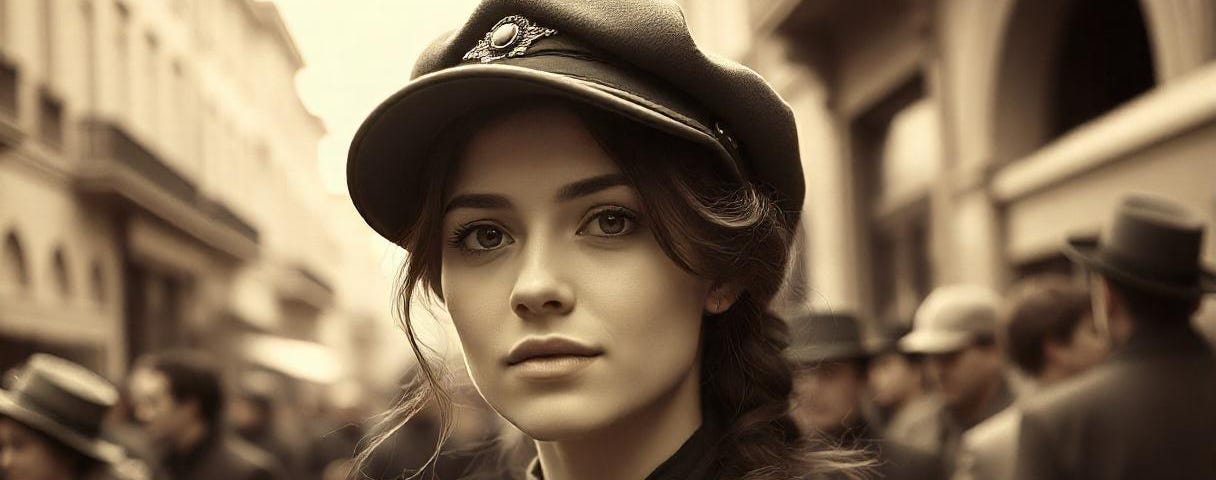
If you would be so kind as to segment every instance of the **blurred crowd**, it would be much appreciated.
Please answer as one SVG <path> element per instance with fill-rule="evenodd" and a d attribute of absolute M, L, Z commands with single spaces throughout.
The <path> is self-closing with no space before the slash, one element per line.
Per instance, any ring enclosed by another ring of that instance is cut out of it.
<path fill-rule="evenodd" d="M 1128 196 L 1099 239 L 1072 239 L 1063 250 L 1078 266 L 1077 275 L 1028 277 L 1003 294 L 974 284 L 937 287 L 919 306 L 909 327 L 864 335 L 866 321 L 848 312 L 803 311 L 786 316 L 792 330 L 787 357 L 795 368 L 791 409 L 798 427 L 823 449 L 861 449 L 872 453 L 877 478 L 909 479 L 1202 478 L 1216 470 L 1216 364 L 1208 341 L 1190 323 L 1204 295 L 1216 289 L 1216 279 L 1199 260 L 1205 223 L 1159 197 Z M 141 357 L 118 387 L 82 366 L 41 352 L 5 375 L 0 396 L 0 478 L 7 480 L 109 479 L 296 479 L 337 480 L 347 478 L 372 423 L 378 420 L 366 399 L 347 398 L 307 413 L 276 404 L 273 382 L 255 373 L 226 379 L 205 351 L 167 351 Z M 457 409 L 447 413 L 428 408 L 383 439 L 391 445 L 365 463 L 361 478 L 400 478 L 402 474 L 423 473 L 422 478 L 501 478 L 502 472 L 518 471 L 532 454 L 523 438 L 489 410 L 467 384 L 455 390 Z"/>
<path fill-rule="evenodd" d="M 232 383 L 206 351 L 176 350 L 147 355 L 139 359 L 118 387 L 79 364 L 40 352 L 6 375 L 0 397 L 0 479 L 11 480 L 100 479 L 125 480 L 179 479 L 270 480 L 293 479 L 336 480 L 348 478 L 354 457 L 375 417 L 362 399 L 342 399 L 311 413 L 287 408 L 277 402 L 268 377 L 253 372 Z M 440 458 L 431 458 L 441 434 L 440 412 L 427 408 L 385 440 L 394 446 L 382 450 L 394 453 L 370 459 L 363 470 L 368 478 L 399 478 L 402 473 L 435 473 L 441 478 L 455 478 L 471 470 L 474 460 L 499 468 L 500 454 L 483 461 L 477 453 L 489 450 L 496 421 L 471 390 L 458 391 L 462 406 L 453 410 L 454 422 L 446 437 Z"/>

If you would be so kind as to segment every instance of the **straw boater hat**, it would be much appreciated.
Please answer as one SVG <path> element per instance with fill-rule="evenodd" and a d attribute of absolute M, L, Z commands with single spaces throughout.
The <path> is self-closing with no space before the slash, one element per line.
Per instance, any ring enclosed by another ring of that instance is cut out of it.
<path fill-rule="evenodd" d="M 770 190 L 791 224 L 797 221 L 805 192 L 793 112 L 758 74 L 740 64 L 706 53 L 693 42 L 678 3 L 668 0 L 575 1 L 571 0 L 484 0 L 461 28 L 433 42 L 417 60 L 411 80 L 372 112 L 357 132 L 349 151 L 347 169 L 348 190 L 358 211 L 375 231 L 391 241 L 400 241 L 420 214 L 424 189 L 438 180 L 427 168 L 434 160 L 431 146 L 452 121 L 483 108 L 507 100 L 541 95 L 558 97 L 596 107 L 706 148 L 706 160 L 725 172 Z"/>
<path fill-rule="evenodd" d="M 1146 194 L 1133 194 L 1124 198 L 1113 215 L 1113 219 L 1099 237 L 1072 237 L 1064 248 L 1064 253 L 1074 261 L 1100 274 L 1127 286 L 1148 293 L 1183 299 L 1192 299 L 1216 291 L 1216 274 L 1201 265 L 1204 225 L 1195 215 L 1168 199 Z"/>
<path fill-rule="evenodd" d="M 42 353 L 33 355 L 0 392 L 0 416 L 7 417 L 51 437 L 66 446 L 102 463 L 115 464 L 125 457 L 119 446 L 99 438 L 103 418 L 117 400 L 117 392 L 109 382 L 84 367 L 58 357 Z"/>

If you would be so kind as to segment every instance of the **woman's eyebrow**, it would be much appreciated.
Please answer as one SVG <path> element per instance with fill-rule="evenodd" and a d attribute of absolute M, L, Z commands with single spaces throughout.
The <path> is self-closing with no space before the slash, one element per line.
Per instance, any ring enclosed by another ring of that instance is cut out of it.
<path fill-rule="evenodd" d="M 459 194 L 450 199 L 444 209 L 445 215 L 452 210 L 462 208 L 485 209 L 507 209 L 511 208 L 511 202 L 503 196 L 494 194 Z"/>
<path fill-rule="evenodd" d="M 605 174 L 577 181 L 564 186 L 558 190 L 555 199 L 559 202 L 569 201 L 579 197 L 590 195 L 615 186 L 628 185 L 627 179 L 622 174 Z"/>

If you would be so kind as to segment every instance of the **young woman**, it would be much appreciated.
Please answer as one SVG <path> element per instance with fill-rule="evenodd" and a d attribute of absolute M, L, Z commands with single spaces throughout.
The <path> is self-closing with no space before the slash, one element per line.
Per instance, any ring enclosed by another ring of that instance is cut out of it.
<path fill-rule="evenodd" d="M 492 408 L 535 442 L 538 456 L 525 473 L 535 479 L 790 479 L 823 473 L 851 475 L 861 460 L 848 452 L 811 452 L 788 415 L 792 373 L 782 354 L 788 336 L 783 322 L 765 310 L 780 285 L 804 192 L 792 114 L 769 86 L 749 69 L 705 55 L 694 46 L 676 4 L 656 1 L 582 2 L 551 0 L 486 0 L 460 31 L 433 44 L 419 61 L 414 80 L 370 115 L 351 146 L 348 176 L 353 202 L 371 226 L 410 252 L 401 281 L 401 315 L 426 381 L 395 408 L 360 457 L 365 460 L 401 424 L 431 401 L 450 409 L 440 374 L 414 338 L 408 306 L 429 296 L 441 301 L 452 317 L 474 385 Z"/>

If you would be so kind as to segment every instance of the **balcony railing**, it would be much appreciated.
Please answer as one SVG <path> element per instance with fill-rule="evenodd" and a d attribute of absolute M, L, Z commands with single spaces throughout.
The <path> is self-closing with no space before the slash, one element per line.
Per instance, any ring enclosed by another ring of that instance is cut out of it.
<path fill-rule="evenodd" d="M 256 227 L 249 223 L 236 213 L 222 203 L 208 199 L 200 199 L 200 208 L 209 213 L 212 218 L 229 227 L 239 232 L 247 238 L 256 242 L 259 238 L 259 232 Z"/>
<path fill-rule="evenodd" d="M 95 158 L 119 163 L 137 173 L 177 199 L 192 204 L 198 201 L 199 193 L 196 185 L 163 162 L 160 157 L 145 147 L 137 140 L 130 136 L 124 129 L 113 123 L 107 122 L 91 121 L 87 127 L 91 134 L 92 146 L 92 154 Z"/>
<path fill-rule="evenodd" d="M 144 180 L 145 184 L 155 185 L 153 189 L 176 200 L 190 212 L 190 216 L 209 226 L 200 227 L 212 232 L 217 225 L 224 231 L 233 232 L 254 248 L 259 240 L 259 230 L 224 204 L 201 193 L 194 181 L 183 175 L 163 161 L 161 157 L 127 132 L 121 125 L 104 120 L 90 119 L 83 122 L 83 131 L 87 133 L 86 164 L 82 172 L 108 172 L 114 169 L 125 170 Z M 107 190 L 123 196 L 135 196 L 122 190 L 132 188 L 129 184 L 114 182 Z M 146 209 L 155 210 L 158 206 L 146 200 L 138 200 Z M 179 218 L 166 218 L 170 223 L 187 221 Z"/>

